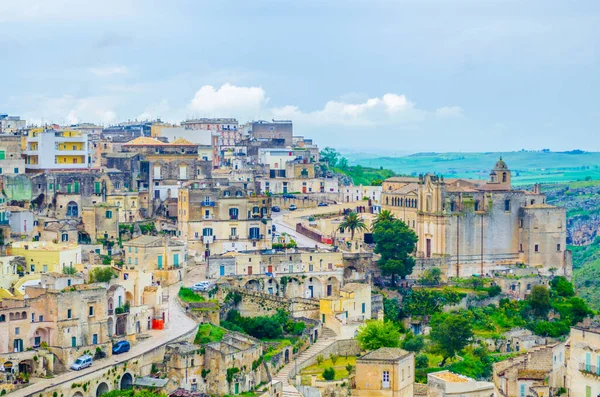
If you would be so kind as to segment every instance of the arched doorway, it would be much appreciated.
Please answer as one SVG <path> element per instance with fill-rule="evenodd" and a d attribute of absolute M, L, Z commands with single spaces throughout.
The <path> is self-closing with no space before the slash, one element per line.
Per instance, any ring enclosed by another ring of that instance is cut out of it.
<path fill-rule="evenodd" d="M 335 277 L 330 277 L 327 279 L 326 292 L 326 296 L 334 296 L 339 294 L 340 284 L 339 280 Z"/>
<path fill-rule="evenodd" d="M 75 392 L 72 396 L 73 397 L 83 397 L 83 393 L 79 391 Z"/>
<path fill-rule="evenodd" d="M 120 389 L 123 390 L 127 390 L 132 388 L 133 386 L 133 378 L 131 374 L 129 373 L 125 373 L 122 377 L 120 383 Z"/>
<path fill-rule="evenodd" d="M 321 298 L 322 296 L 322 285 L 320 280 L 316 277 L 310 277 L 306 283 L 305 297 L 308 298 Z"/>
<path fill-rule="evenodd" d="M 115 332 L 117 336 L 122 336 L 126 334 L 127 330 L 127 316 L 125 315 L 121 315 L 117 317 L 116 325 L 116 329 Z"/>
<path fill-rule="evenodd" d="M 24 373 L 31 374 L 33 371 L 33 361 L 31 360 L 24 360 L 20 362 L 18 366 L 19 370 L 17 371 L 20 373 Z"/>
<path fill-rule="evenodd" d="M 112 317 L 109 317 L 107 322 L 108 328 L 108 333 L 109 337 L 112 337 L 115 333 L 114 325 L 114 321 Z"/>
<path fill-rule="evenodd" d="M 101 382 L 98 386 L 96 390 L 96 397 L 99 397 L 108 392 L 109 392 L 109 388 L 107 383 L 103 382 Z"/>
<path fill-rule="evenodd" d="M 125 300 L 131 305 L 129 306 L 133 305 L 134 298 L 133 294 L 129 291 L 127 291 L 125 295 Z"/>

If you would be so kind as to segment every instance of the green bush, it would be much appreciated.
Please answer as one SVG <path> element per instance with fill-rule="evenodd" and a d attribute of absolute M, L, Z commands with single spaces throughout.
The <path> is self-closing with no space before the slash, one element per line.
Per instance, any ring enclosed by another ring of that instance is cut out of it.
<path fill-rule="evenodd" d="M 328 381 L 331 381 L 335 379 L 335 371 L 333 367 L 329 367 L 325 369 L 324 369 L 322 373 L 323 378 Z"/>
<path fill-rule="evenodd" d="M 502 291 L 500 286 L 496 285 L 489 287 L 487 292 L 489 297 L 494 297 L 500 295 Z"/>
<path fill-rule="evenodd" d="M 429 359 L 427 355 L 425 354 L 420 354 L 416 356 L 415 361 L 416 368 L 422 369 L 420 368 L 425 368 L 429 367 Z"/>

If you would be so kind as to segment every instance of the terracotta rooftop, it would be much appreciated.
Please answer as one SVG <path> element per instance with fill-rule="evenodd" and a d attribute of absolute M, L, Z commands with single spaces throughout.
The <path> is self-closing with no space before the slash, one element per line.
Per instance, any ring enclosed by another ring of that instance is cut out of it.
<path fill-rule="evenodd" d="M 398 360 L 403 358 L 411 353 L 399 348 L 390 348 L 384 347 L 379 349 L 372 351 L 359 358 L 359 360 Z"/>
<path fill-rule="evenodd" d="M 178 138 L 171 142 L 170 145 L 187 146 L 198 146 L 193 143 L 183 138 Z"/>

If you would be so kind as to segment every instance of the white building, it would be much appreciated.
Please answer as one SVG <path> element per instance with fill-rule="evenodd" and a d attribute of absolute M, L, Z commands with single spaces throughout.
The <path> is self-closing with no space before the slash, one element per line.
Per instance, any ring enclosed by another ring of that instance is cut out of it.
<path fill-rule="evenodd" d="M 9 116 L 6 114 L 0 114 L 0 133 L 13 134 L 18 131 L 25 129 L 26 125 L 26 120 L 21 119 L 19 116 Z"/>
<path fill-rule="evenodd" d="M 71 130 L 60 131 L 36 129 L 32 129 L 29 133 L 25 152 L 26 158 L 26 168 L 34 170 L 59 169 L 66 169 L 70 170 L 79 169 L 88 169 L 90 161 L 90 153 L 88 145 L 88 135 L 79 131 Z"/>

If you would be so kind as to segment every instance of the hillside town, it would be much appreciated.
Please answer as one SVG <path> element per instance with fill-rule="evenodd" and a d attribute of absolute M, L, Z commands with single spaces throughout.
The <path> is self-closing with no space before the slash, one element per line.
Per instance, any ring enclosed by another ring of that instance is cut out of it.
<path fill-rule="evenodd" d="M 259 120 L 243 122 L 233 118 L 195 118 L 173 124 L 158 120 L 125 122 L 103 126 L 89 123 L 33 125 L 19 116 L 0 114 L 0 395 L 43 397 L 99 397 L 122 389 L 176 397 L 231 396 L 257 397 L 444 396 L 493 397 L 600 396 L 600 326 L 592 309 L 574 292 L 572 254 L 568 248 L 567 209 L 549 204 L 539 184 L 513 187 L 510 164 L 499 156 L 486 179 L 445 178 L 435 174 L 397 175 L 365 185 L 356 185 L 336 149 L 321 147 L 308 130 L 298 135 L 292 120 Z"/>

